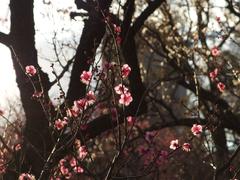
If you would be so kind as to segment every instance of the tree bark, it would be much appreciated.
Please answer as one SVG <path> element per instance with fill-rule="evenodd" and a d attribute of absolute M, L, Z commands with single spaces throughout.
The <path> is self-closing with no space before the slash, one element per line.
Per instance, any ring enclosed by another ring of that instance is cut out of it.
<path fill-rule="evenodd" d="M 48 125 L 49 123 L 39 102 L 31 98 L 34 90 L 30 81 L 27 77 L 24 71 L 25 66 L 30 65 L 34 65 L 38 69 L 44 89 L 45 96 L 47 96 L 48 91 L 50 87 L 50 83 L 47 75 L 43 72 L 38 64 L 37 57 L 37 52 L 35 48 L 35 32 L 34 25 L 33 4 L 33 0 L 10 0 L 11 19 L 11 23 L 10 32 L 12 57 L 13 65 L 15 70 L 16 76 L 16 80 L 20 93 L 21 101 L 25 112 L 26 120 L 25 127 L 23 131 L 23 139 L 24 141 L 22 151 L 22 156 L 23 160 L 22 164 L 17 164 L 18 158 L 15 163 L 19 166 L 15 167 L 17 171 L 22 172 L 29 172 L 29 171 L 37 177 L 40 173 L 43 167 L 44 161 L 48 153 L 51 148 L 50 134 L 48 130 Z M 5 179 L 17 179 L 18 174 L 9 173 L 11 170 L 6 174 Z M 37 89 L 40 90 L 40 85 L 37 77 L 32 78 Z M 14 167 L 14 164 L 11 165 Z"/>

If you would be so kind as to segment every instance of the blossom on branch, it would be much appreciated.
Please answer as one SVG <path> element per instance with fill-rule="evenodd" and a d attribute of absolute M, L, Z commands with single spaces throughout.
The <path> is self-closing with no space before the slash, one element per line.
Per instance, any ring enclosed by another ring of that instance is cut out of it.
<path fill-rule="evenodd" d="M 25 69 L 26 74 L 30 76 L 30 77 L 35 75 L 37 72 L 36 68 L 32 65 L 28 65 L 30 66 L 26 66 Z"/>
<path fill-rule="evenodd" d="M 80 77 L 80 78 L 82 82 L 83 83 L 87 85 L 89 84 L 92 77 L 92 73 L 89 71 L 83 71 Z"/>
<path fill-rule="evenodd" d="M 188 143 L 184 143 L 182 146 L 182 150 L 188 152 L 191 150 L 191 145 Z"/>
<path fill-rule="evenodd" d="M 195 124 L 194 123 L 191 129 L 191 130 L 193 134 L 193 135 L 197 136 L 197 135 L 201 134 L 203 129 L 201 125 Z"/>
<path fill-rule="evenodd" d="M 123 106 L 128 106 L 133 100 L 133 99 L 130 92 L 125 93 L 121 94 L 119 101 L 119 103 L 125 105 Z"/>
<path fill-rule="evenodd" d="M 176 150 L 179 146 L 179 140 L 177 139 L 173 140 L 170 142 L 170 147 L 169 148 L 173 150 Z"/>
<path fill-rule="evenodd" d="M 121 74 L 123 78 L 124 78 L 128 77 L 131 71 L 131 69 L 128 64 L 124 64 L 121 69 Z"/>
<path fill-rule="evenodd" d="M 59 130 L 63 129 L 68 123 L 67 120 L 67 118 L 62 119 L 64 120 L 58 119 L 56 120 L 54 126 L 55 124 L 55 128 L 57 128 Z"/>
<path fill-rule="evenodd" d="M 225 88 L 225 84 L 224 84 L 221 82 L 220 81 L 217 85 L 217 87 L 220 92 L 224 92 Z"/>
<path fill-rule="evenodd" d="M 216 57 L 220 55 L 220 51 L 217 47 L 213 47 L 211 50 L 211 53 L 213 57 Z"/>

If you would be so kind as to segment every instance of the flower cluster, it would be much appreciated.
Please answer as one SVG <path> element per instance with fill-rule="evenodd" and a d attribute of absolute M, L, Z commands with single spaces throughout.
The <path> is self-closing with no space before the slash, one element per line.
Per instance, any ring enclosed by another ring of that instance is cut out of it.
<path fill-rule="evenodd" d="M 191 150 L 191 146 L 190 143 L 184 143 L 182 144 L 184 145 L 180 146 L 179 141 L 178 139 L 174 139 L 176 140 L 172 140 L 170 143 L 170 147 L 169 148 L 173 150 L 175 150 L 179 148 L 179 147 L 181 147 L 183 151 L 188 152 Z"/>
<path fill-rule="evenodd" d="M 35 176 L 31 174 L 27 173 L 23 173 L 19 176 L 18 180 L 35 180 Z"/>
<path fill-rule="evenodd" d="M 56 120 L 54 125 L 57 130 L 60 130 L 64 128 L 68 123 L 68 119 L 65 117 L 62 119 L 58 119 Z"/>
<path fill-rule="evenodd" d="M 89 84 L 92 77 L 92 72 L 88 71 L 83 71 L 80 77 L 82 83 L 83 83 L 87 85 Z"/>
<path fill-rule="evenodd" d="M 25 70 L 26 74 L 30 76 L 30 77 L 35 75 L 37 72 L 36 68 L 32 65 L 29 65 L 25 67 Z"/>
<path fill-rule="evenodd" d="M 89 91 L 86 95 L 85 98 L 80 98 L 82 99 L 76 100 L 75 99 L 74 104 L 71 109 L 68 109 L 67 112 L 68 116 L 72 117 L 76 117 L 85 110 L 91 105 L 95 103 L 96 99 L 96 97 L 93 91 Z"/>
<path fill-rule="evenodd" d="M 129 92 L 128 88 L 127 88 L 122 84 L 118 84 L 120 85 L 117 85 L 114 89 L 117 95 L 118 94 L 120 95 L 119 104 L 121 104 L 125 106 L 128 106 L 133 100 L 133 99 L 130 92 Z"/>
<path fill-rule="evenodd" d="M 72 156 L 69 155 L 59 161 L 58 170 L 55 174 L 54 176 L 56 176 L 53 178 L 60 178 L 69 179 L 74 178 L 75 175 L 83 174 L 84 170 L 80 164 L 79 166 L 79 160 Z"/>

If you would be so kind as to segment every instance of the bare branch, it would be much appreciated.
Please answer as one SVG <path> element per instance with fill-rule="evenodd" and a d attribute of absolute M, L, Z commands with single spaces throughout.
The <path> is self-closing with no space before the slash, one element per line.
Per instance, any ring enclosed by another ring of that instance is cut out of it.
<path fill-rule="evenodd" d="M 52 86 L 56 83 L 57 83 L 58 80 L 62 78 L 66 71 L 67 72 L 68 71 L 71 64 L 72 64 L 75 57 L 75 56 L 69 60 L 68 61 L 67 63 L 60 74 L 58 75 L 57 79 L 53 80 L 55 81 L 50 82 L 50 86 Z"/>
<path fill-rule="evenodd" d="M 1 43 L 9 47 L 11 45 L 10 40 L 10 36 L 9 35 L 2 32 L 0 32 L 0 43 Z"/>
<path fill-rule="evenodd" d="M 149 2 L 149 3 L 148 7 L 144 10 L 136 20 L 133 25 L 131 29 L 131 33 L 135 34 L 140 30 L 144 23 L 151 14 L 164 2 L 166 1 L 164 0 L 156 0 L 152 2 Z"/>

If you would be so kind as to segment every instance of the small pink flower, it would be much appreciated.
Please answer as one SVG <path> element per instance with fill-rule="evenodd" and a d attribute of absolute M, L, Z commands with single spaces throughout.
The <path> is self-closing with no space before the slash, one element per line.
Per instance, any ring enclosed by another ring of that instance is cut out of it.
<path fill-rule="evenodd" d="M 35 176 L 31 174 L 26 173 L 23 173 L 19 176 L 18 180 L 35 180 Z"/>
<path fill-rule="evenodd" d="M 84 172 L 84 169 L 82 167 L 78 166 L 77 165 L 74 169 L 74 172 L 80 174 Z"/>
<path fill-rule="evenodd" d="M 196 136 L 202 133 L 202 129 L 203 129 L 201 125 L 195 124 L 194 123 L 191 129 L 191 130 L 194 136 L 195 135 Z"/>
<path fill-rule="evenodd" d="M 191 150 L 191 145 L 188 143 L 184 143 L 182 146 L 182 150 L 188 152 Z"/>
<path fill-rule="evenodd" d="M 26 66 L 25 69 L 26 74 L 30 76 L 34 76 L 37 72 L 36 68 L 32 65 L 28 65 L 30 66 Z"/>
<path fill-rule="evenodd" d="M 69 163 L 71 167 L 75 167 L 77 164 L 77 162 L 75 158 L 73 157 L 72 157 Z"/>
<path fill-rule="evenodd" d="M 35 91 L 33 95 L 32 96 L 33 99 L 38 99 L 43 96 L 43 92 L 41 91 Z"/>
<path fill-rule="evenodd" d="M 119 101 L 119 104 L 123 104 L 124 106 L 128 106 L 133 100 L 133 99 L 130 92 L 125 93 L 121 94 Z"/>
<path fill-rule="evenodd" d="M 219 16 L 217 16 L 216 19 L 217 22 L 219 23 L 221 20 Z"/>
<path fill-rule="evenodd" d="M 60 166 L 65 166 L 63 165 L 67 162 L 66 161 L 65 159 L 61 159 L 59 162 Z"/>
<path fill-rule="evenodd" d="M 209 77 L 210 77 L 212 81 L 215 80 L 218 74 L 218 70 L 219 69 L 215 68 L 214 71 L 213 71 L 209 73 Z"/>
<path fill-rule="evenodd" d="M 83 71 L 80 77 L 82 82 L 83 83 L 87 85 L 89 84 L 92 76 L 92 73 L 89 71 Z"/>
<path fill-rule="evenodd" d="M 133 125 L 135 122 L 136 120 L 137 119 L 131 116 L 128 116 L 127 119 L 128 124 Z"/>
<path fill-rule="evenodd" d="M 61 172 L 64 176 L 69 174 L 69 169 L 64 166 L 61 166 L 60 169 Z"/>
<path fill-rule="evenodd" d="M 224 92 L 225 88 L 225 85 L 221 82 L 220 81 L 217 85 L 217 87 L 220 92 Z"/>
<path fill-rule="evenodd" d="M 86 95 L 87 104 L 90 105 L 94 104 L 96 100 L 96 97 L 93 91 L 89 91 Z"/>
<path fill-rule="evenodd" d="M 121 69 L 121 73 L 123 78 L 124 78 L 128 77 L 129 73 L 130 75 L 131 69 L 128 64 L 124 64 Z"/>
<path fill-rule="evenodd" d="M 173 140 L 170 142 L 170 147 L 169 148 L 173 150 L 176 150 L 179 146 L 179 140 L 177 139 Z"/>
<path fill-rule="evenodd" d="M 127 89 L 124 85 L 120 84 L 118 85 L 114 88 L 114 89 L 117 95 L 118 93 L 120 95 L 128 92 L 128 87 Z"/>
<path fill-rule="evenodd" d="M 217 47 L 213 47 L 211 50 L 211 52 L 212 56 L 216 57 L 220 55 L 220 51 Z"/>
<path fill-rule="evenodd" d="M 74 106 L 73 106 L 77 112 L 78 109 L 78 111 L 82 111 L 86 109 L 87 107 L 87 100 L 85 98 L 81 98 L 83 99 L 80 99 L 76 101 L 74 101 Z"/>
<path fill-rule="evenodd" d="M 119 34 L 120 32 L 121 34 L 121 27 L 116 25 L 114 25 L 114 29 L 115 33 Z"/>
<path fill-rule="evenodd" d="M 70 117 L 77 117 L 79 115 L 80 111 L 77 107 L 73 106 L 72 107 L 72 108 L 67 110 L 67 115 Z"/>
<path fill-rule="evenodd" d="M 83 159 L 87 156 L 88 152 L 87 151 L 86 146 L 80 146 L 78 150 L 79 158 L 80 159 L 82 160 Z"/>
<path fill-rule="evenodd" d="M 6 171 L 5 163 L 3 159 L 0 159 L 0 175 L 4 174 Z"/>
<path fill-rule="evenodd" d="M 66 124 L 67 126 L 67 120 L 65 117 L 63 120 L 59 119 L 58 118 L 55 122 L 55 128 L 57 128 L 59 130 L 63 129 L 65 126 Z"/>
<path fill-rule="evenodd" d="M 15 147 L 15 151 L 19 151 L 21 148 L 21 144 L 17 144 Z"/>

